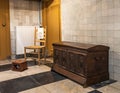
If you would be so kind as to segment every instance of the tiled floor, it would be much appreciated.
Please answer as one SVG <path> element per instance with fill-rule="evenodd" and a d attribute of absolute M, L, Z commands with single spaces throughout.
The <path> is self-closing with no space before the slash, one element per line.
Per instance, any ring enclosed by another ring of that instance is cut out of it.
<path fill-rule="evenodd" d="M 120 82 L 117 82 L 113 80 L 109 80 L 86 88 L 84 88 L 79 84 L 73 81 L 72 81 L 65 77 L 57 73 L 51 71 L 51 59 L 47 59 L 47 63 L 39 66 L 34 64 L 34 62 L 29 62 L 28 65 L 28 69 L 22 72 L 12 71 L 11 68 L 11 60 L 8 60 L 0 61 L 0 93 L 120 93 Z"/>

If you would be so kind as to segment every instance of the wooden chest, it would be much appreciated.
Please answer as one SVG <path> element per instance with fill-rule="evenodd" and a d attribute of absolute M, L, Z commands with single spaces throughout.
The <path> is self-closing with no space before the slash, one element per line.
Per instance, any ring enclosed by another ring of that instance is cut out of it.
<path fill-rule="evenodd" d="M 109 47 L 101 45 L 85 44 L 81 43 L 69 42 L 62 42 L 58 43 L 53 43 L 53 47 L 54 55 L 53 53 L 54 59 L 54 64 L 52 68 L 52 70 L 64 75 L 73 80 L 79 83 L 85 87 L 89 86 L 90 85 L 98 83 L 102 81 L 110 79 L 109 78 L 108 65 L 108 61 Z"/>

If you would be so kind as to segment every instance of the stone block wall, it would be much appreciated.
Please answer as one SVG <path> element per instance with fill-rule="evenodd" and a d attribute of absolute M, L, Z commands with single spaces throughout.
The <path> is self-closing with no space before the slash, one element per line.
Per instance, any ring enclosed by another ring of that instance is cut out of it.
<path fill-rule="evenodd" d="M 11 41 L 11 48 L 13 57 L 15 56 L 16 48 L 16 34 L 15 27 L 18 26 L 37 26 L 39 25 L 40 15 L 39 17 L 40 13 L 39 11 L 40 9 L 40 4 L 39 0 L 9 0 L 10 14 L 10 25 Z"/>
<path fill-rule="evenodd" d="M 120 81 L 120 41 L 120 0 L 73 0 L 61 0 L 61 19 L 62 41 L 66 41 L 79 42 L 86 43 L 99 44 L 106 45 L 110 47 L 109 58 L 109 66 L 110 78 Z"/>

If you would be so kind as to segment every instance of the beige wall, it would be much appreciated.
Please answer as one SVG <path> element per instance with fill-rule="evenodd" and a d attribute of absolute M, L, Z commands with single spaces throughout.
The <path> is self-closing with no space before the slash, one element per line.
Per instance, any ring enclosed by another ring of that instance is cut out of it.
<path fill-rule="evenodd" d="M 110 47 L 109 60 L 109 66 L 110 78 L 112 78 L 120 81 L 120 0 L 73 0 L 61 0 L 61 4 L 62 26 L 62 41 L 66 41 L 81 42 L 86 43 L 101 44 L 106 45 Z"/>
<path fill-rule="evenodd" d="M 34 26 L 39 25 L 39 1 L 35 0 L 9 0 L 10 2 L 10 25 L 11 37 L 11 41 L 12 55 L 15 55 L 15 42 L 16 38 L 15 37 L 15 27 L 18 26 Z"/>

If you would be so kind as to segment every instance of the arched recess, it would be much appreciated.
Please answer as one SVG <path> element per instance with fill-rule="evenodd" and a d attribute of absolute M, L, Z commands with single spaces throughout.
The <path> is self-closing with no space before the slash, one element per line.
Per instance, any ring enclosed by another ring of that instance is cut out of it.
<path fill-rule="evenodd" d="M 60 10 L 60 0 L 46 0 L 48 1 L 44 0 L 42 2 L 42 24 L 45 28 L 46 26 L 47 32 L 47 45 L 48 55 L 51 55 L 53 51 L 52 44 L 52 43 L 56 42 L 60 42 L 61 40 L 61 25 Z"/>

